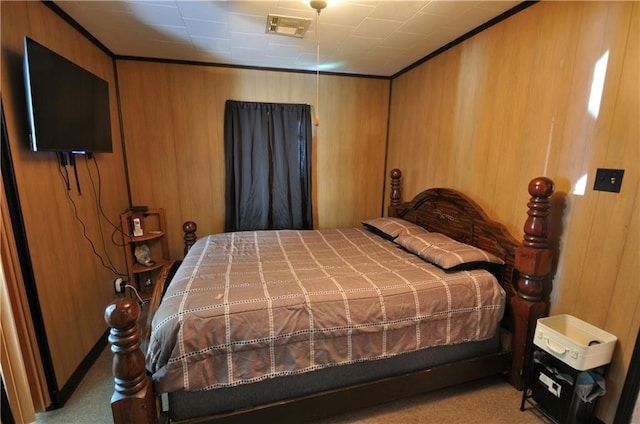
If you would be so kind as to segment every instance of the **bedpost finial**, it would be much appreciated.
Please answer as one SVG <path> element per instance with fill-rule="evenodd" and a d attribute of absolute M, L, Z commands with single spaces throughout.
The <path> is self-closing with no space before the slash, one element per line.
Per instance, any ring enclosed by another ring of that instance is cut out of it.
<path fill-rule="evenodd" d="M 516 249 L 515 265 L 520 274 L 516 287 L 518 295 L 525 300 L 538 301 L 542 300 L 544 279 L 551 270 L 552 262 L 552 256 L 549 247 L 548 229 L 549 225 L 549 212 L 551 205 L 549 198 L 554 192 L 554 184 L 551 179 L 544 177 L 534 178 L 529 184 L 528 189 L 531 198 L 528 204 L 527 219 L 524 225 L 524 233 L 522 245 Z"/>
<path fill-rule="evenodd" d="M 523 245 L 531 247 L 545 249 L 548 247 L 548 216 L 551 205 L 550 198 L 554 191 L 554 183 L 551 179 L 544 177 L 533 178 L 529 184 L 528 189 L 531 198 L 527 205 L 528 209 L 528 218 L 525 223 L 524 228 L 524 236 Z"/>
<path fill-rule="evenodd" d="M 402 173 L 400 169 L 394 168 L 390 173 L 391 183 L 390 202 L 387 213 L 389 217 L 393 217 L 397 216 L 397 210 L 401 203 L 401 177 Z"/>
<path fill-rule="evenodd" d="M 182 228 L 185 233 L 195 233 L 197 229 L 197 226 L 195 222 L 191 221 L 185 221 Z"/>
<path fill-rule="evenodd" d="M 111 400 L 113 423 L 156 423 L 158 418 L 154 394 L 151 379 L 145 372 L 145 358 L 141 348 L 141 331 L 137 323 L 140 313 L 140 307 L 134 299 L 128 298 L 120 298 L 109 304 L 105 310 L 105 319 L 110 326 L 109 339 L 113 355 L 112 370 L 114 381 L 114 390 Z"/>
<path fill-rule="evenodd" d="M 109 304 L 105 310 L 105 314 L 104 316 L 106 321 L 110 327 L 122 329 L 122 328 L 126 328 L 134 324 L 137 320 L 140 314 L 140 308 L 136 301 L 130 298 L 119 298 Z"/>
<path fill-rule="evenodd" d="M 531 196 L 538 197 L 548 197 L 552 195 L 554 191 L 554 182 L 550 179 L 546 177 L 537 177 L 530 181 L 528 188 L 528 191 Z"/>
<path fill-rule="evenodd" d="M 196 234 L 197 226 L 195 222 L 191 221 L 187 221 L 183 223 L 184 241 L 184 254 L 186 254 L 191 247 L 195 242 L 197 238 Z"/>

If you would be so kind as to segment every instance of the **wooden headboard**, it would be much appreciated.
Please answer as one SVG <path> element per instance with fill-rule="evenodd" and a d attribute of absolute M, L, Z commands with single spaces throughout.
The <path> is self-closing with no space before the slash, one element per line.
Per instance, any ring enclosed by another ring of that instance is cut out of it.
<path fill-rule="evenodd" d="M 456 240 L 475 246 L 492 253 L 505 261 L 506 265 L 498 277 L 502 285 L 509 295 L 513 295 L 514 271 L 516 249 L 520 244 L 509 232 L 505 226 L 489 218 L 478 204 L 468 197 L 457 191 L 444 188 L 435 188 L 423 191 L 412 200 L 403 204 L 392 210 L 395 216 L 417 224 L 430 231 L 442 233 Z"/>
<path fill-rule="evenodd" d="M 507 295 L 507 300 L 503 326 L 514 334 L 512 342 L 513 362 L 510 380 L 513 385 L 520 388 L 525 359 L 530 349 L 536 321 L 547 313 L 549 306 L 547 299 L 543 299 L 543 281 L 551 269 L 551 258 L 547 234 L 550 197 L 554 189 L 553 181 L 543 176 L 532 180 L 528 187 L 531 198 L 528 204 L 528 217 L 525 223 L 523 241 L 519 243 L 504 225 L 490 219 L 479 204 L 460 192 L 446 188 L 434 188 L 423 191 L 407 202 L 401 202 L 401 170 L 395 169 L 390 172 L 391 182 L 390 204 L 387 212 L 390 217 L 398 217 L 417 224 L 430 231 L 442 233 L 454 239 L 489 251 L 505 261 L 505 265 L 496 275 Z"/>

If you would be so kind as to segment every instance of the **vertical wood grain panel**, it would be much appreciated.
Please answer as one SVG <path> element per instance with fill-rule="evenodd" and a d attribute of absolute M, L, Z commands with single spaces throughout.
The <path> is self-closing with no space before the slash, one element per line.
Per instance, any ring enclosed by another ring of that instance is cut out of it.
<path fill-rule="evenodd" d="M 589 272 L 580 281 L 580 302 L 576 304 L 575 314 L 579 316 L 589 316 L 591 320 L 616 335 L 622 340 L 620 347 L 614 354 L 615 366 L 611 367 L 610 378 L 624 382 L 627 367 L 616 364 L 629 364 L 640 323 L 640 279 L 634 277 L 640 252 L 640 185 L 638 181 L 640 154 L 640 6 L 634 2 L 623 7 L 611 8 L 607 22 L 607 33 L 611 36 L 604 40 L 604 47 L 609 53 L 609 62 L 600 112 L 594 138 L 598 140 L 606 140 L 602 154 L 592 158 L 591 168 L 606 167 L 625 169 L 625 177 L 630 176 L 629 180 L 623 180 L 623 191 L 619 194 L 600 192 L 595 210 L 595 224 L 588 245 L 601 245 L 601 250 L 592 249 L 587 260 L 595 265 L 586 267 Z M 600 407 L 603 416 L 614 416 L 622 385 L 613 385 L 610 396 L 604 399 Z M 600 308 L 590 308 L 589 304 L 604 302 Z"/>
<path fill-rule="evenodd" d="M 556 180 L 556 189 L 553 231 L 559 254 L 552 295 L 552 314 L 570 313 L 617 335 L 619 341 L 608 376 L 607 394 L 600 402 L 598 416 L 606 422 L 612 422 L 637 331 L 640 302 L 640 287 L 632 265 L 638 259 L 638 187 L 640 92 L 638 4 L 634 2 L 539 2 L 393 80 L 390 116 L 388 168 L 398 167 L 405 171 L 405 198 L 410 198 L 425 187 L 449 185 L 479 199 L 490 215 L 504 222 L 516 236 L 521 237 L 528 197 L 526 186 L 531 178 L 544 174 Z M 592 191 L 596 168 L 625 168 L 622 191 L 618 194 Z M 598 61 L 608 56 L 600 107 L 597 114 L 589 109 Z M 582 177 L 587 178 L 583 191 L 578 183 Z"/>
<path fill-rule="evenodd" d="M 125 138 L 133 202 L 166 209 L 171 257 L 182 258 L 182 222 L 193 219 L 198 225 L 198 235 L 224 231 L 224 149 L 223 145 L 224 105 L 227 99 L 248 101 L 315 104 L 315 76 L 310 74 L 133 61 L 117 61 Z M 314 217 L 316 227 L 339 227 L 359 225 L 360 221 L 372 216 L 379 216 L 382 206 L 383 177 L 389 89 L 389 82 L 381 79 L 329 76 L 322 75 L 321 79 L 320 126 L 314 129 L 313 157 Z"/>
<path fill-rule="evenodd" d="M 596 168 L 610 167 L 626 169 L 626 175 L 632 177 L 625 181 L 625 192 L 618 194 L 603 192 L 593 192 L 594 196 L 588 196 L 592 202 L 589 208 L 594 224 L 587 238 L 582 238 L 581 242 L 589 247 L 585 257 L 590 266 L 584 266 L 580 282 L 579 298 L 584 300 L 575 304 L 572 312 L 578 316 L 589 315 L 596 325 L 604 325 L 607 317 L 612 293 L 611 286 L 601 283 L 606 280 L 615 280 L 626 237 L 637 186 L 638 140 L 638 92 L 635 96 L 636 104 L 635 108 L 619 108 L 620 100 L 630 90 L 622 85 L 621 73 L 632 72 L 639 76 L 638 67 L 628 61 L 635 54 L 637 66 L 637 44 L 634 52 L 625 59 L 629 34 L 629 21 L 632 4 L 628 3 L 628 8 L 608 8 L 601 13 L 604 30 L 592 69 L 592 80 L 596 79 L 595 64 L 608 54 L 609 58 L 606 69 L 606 78 L 600 109 L 589 113 L 593 121 L 592 130 L 589 139 L 590 148 L 585 158 L 585 164 L 593 180 Z M 584 23 L 593 31 L 592 19 Z M 626 137 L 635 135 L 635 142 Z M 622 138 L 614 137 L 614 133 L 621 134 Z M 614 125 L 614 120 L 618 120 L 618 129 Z M 596 225 L 607 221 L 610 225 Z"/>
<path fill-rule="evenodd" d="M 98 342 L 107 328 L 103 315 L 104 308 L 114 295 L 112 282 L 115 277 L 93 253 L 94 246 L 110 267 L 109 257 L 117 270 L 124 271 L 124 259 L 121 247 L 111 242 L 111 233 L 115 230 L 105 219 L 100 217 L 97 208 L 97 195 L 91 187 L 98 184 L 98 175 L 94 165 L 78 157 L 78 171 L 82 194 L 77 192 L 71 169 L 71 191 L 66 190 L 54 153 L 30 152 L 28 145 L 26 107 L 22 72 L 23 38 L 26 35 L 73 61 L 109 82 L 114 153 L 97 155 L 101 178 L 101 194 L 103 211 L 112 222 L 116 222 L 120 212 L 127 207 L 127 194 L 121 144 L 113 63 L 112 59 L 66 23 L 41 2 L 2 2 L 2 94 L 13 161 L 34 274 L 55 374 L 59 388 L 63 387 L 93 346 Z M 82 234 L 93 240 L 93 247 Z M 76 219 L 76 215 L 82 219 L 84 226 Z"/>

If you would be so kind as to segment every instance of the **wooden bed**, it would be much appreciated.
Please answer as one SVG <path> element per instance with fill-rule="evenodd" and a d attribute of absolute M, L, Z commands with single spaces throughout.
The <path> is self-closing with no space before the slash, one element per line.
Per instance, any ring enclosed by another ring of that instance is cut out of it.
<path fill-rule="evenodd" d="M 323 418 L 361 408 L 492 375 L 503 374 L 514 387 L 521 390 L 526 356 L 529 351 L 536 320 L 548 312 L 548 302 L 543 297 L 545 280 L 551 268 L 551 257 L 547 239 L 548 219 L 553 182 L 546 178 L 535 178 L 528 186 L 530 198 L 522 243 L 513 238 L 503 225 L 489 219 L 478 204 L 463 194 L 451 189 L 440 188 L 425 190 L 409 202 L 401 203 L 401 172 L 395 168 L 391 173 L 391 189 L 388 216 L 416 224 L 430 232 L 437 232 L 499 258 L 504 265 L 491 266 L 491 272 L 499 283 L 504 300 L 504 316 L 501 321 L 502 331 L 491 337 L 497 340 L 496 347 L 487 348 L 484 341 L 473 343 L 481 346 L 476 353 L 466 353 L 460 357 L 456 350 L 464 344 L 431 347 L 376 360 L 370 360 L 301 373 L 290 378 L 303 378 L 302 383 L 284 378 L 265 378 L 266 390 L 258 385 L 243 385 L 195 391 L 177 390 L 168 396 L 178 407 L 184 401 L 188 413 L 197 414 L 184 418 L 179 411 L 174 422 L 302 422 Z M 105 318 L 111 327 L 109 340 L 112 345 L 115 388 L 111 403 L 115 423 L 151 423 L 167 421 L 169 415 L 159 412 L 160 400 L 148 371 L 141 345 L 147 348 L 150 324 L 173 271 L 168 265 L 163 271 L 147 311 L 148 319 L 140 320 L 140 308 L 134 299 L 123 297 L 111 303 L 105 311 Z M 364 362 L 374 368 L 373 374 L 366 373 L 353 382 L 348 380 L 325 387 L 323 382 L 316 391 L 309 392 L 316 380 L 341 379 L 341 374 L 352 374 L 342 371 L 360 367 Z M 220 412 L 198 413 L 200 404 L 215 403 L 226 396 L 240 399 L 231 403 L 233 409 Z M 452 362 L 439 359 L 420 369 L 406 365 L 426 352 L 433 352 L 434 357 L 457 358 Z M 400 240 L 379 242 L 365 230 L 350 229 L 346 238 L 360 237 L 381 244 L 387 250 Z M 274 399 L 272 392 L 288 388 L 288 380 L 306 387 L 297 395 L 285 395 Z M 185 224 L 185 252 L 194 245 L 196 225 L 190 222 Z M 269 400 L 263 403 L 253 400 L 244 406 L 242 398 L 251 396 L 264 390 Z M 386 365 L 398 367 L 392 372 L 385 372 Z M 184 272 L 189 256 L 178 273 Z M 269 386 L 274 381 L 281 386 Z"/>

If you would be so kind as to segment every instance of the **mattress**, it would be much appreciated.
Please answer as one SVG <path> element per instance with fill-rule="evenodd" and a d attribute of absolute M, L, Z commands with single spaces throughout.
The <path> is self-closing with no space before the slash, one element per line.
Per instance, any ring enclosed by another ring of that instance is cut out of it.
<path fill-rule="evenodd" d="M 297 230 L 226 233 L 207 236 L 195 242 L 174 276 L 154 317 L 147 356 L 147 367 L 159 392 L 196 391 L 235 386 L 332 367 L 387 358 L 436 346 L 444 346 L 489 339 L 495 334 L 503 313 L 505 294 L 492 274 L 484 270 L 446 272 L 399 247 L 395 244 L 363 229 Z"/>

